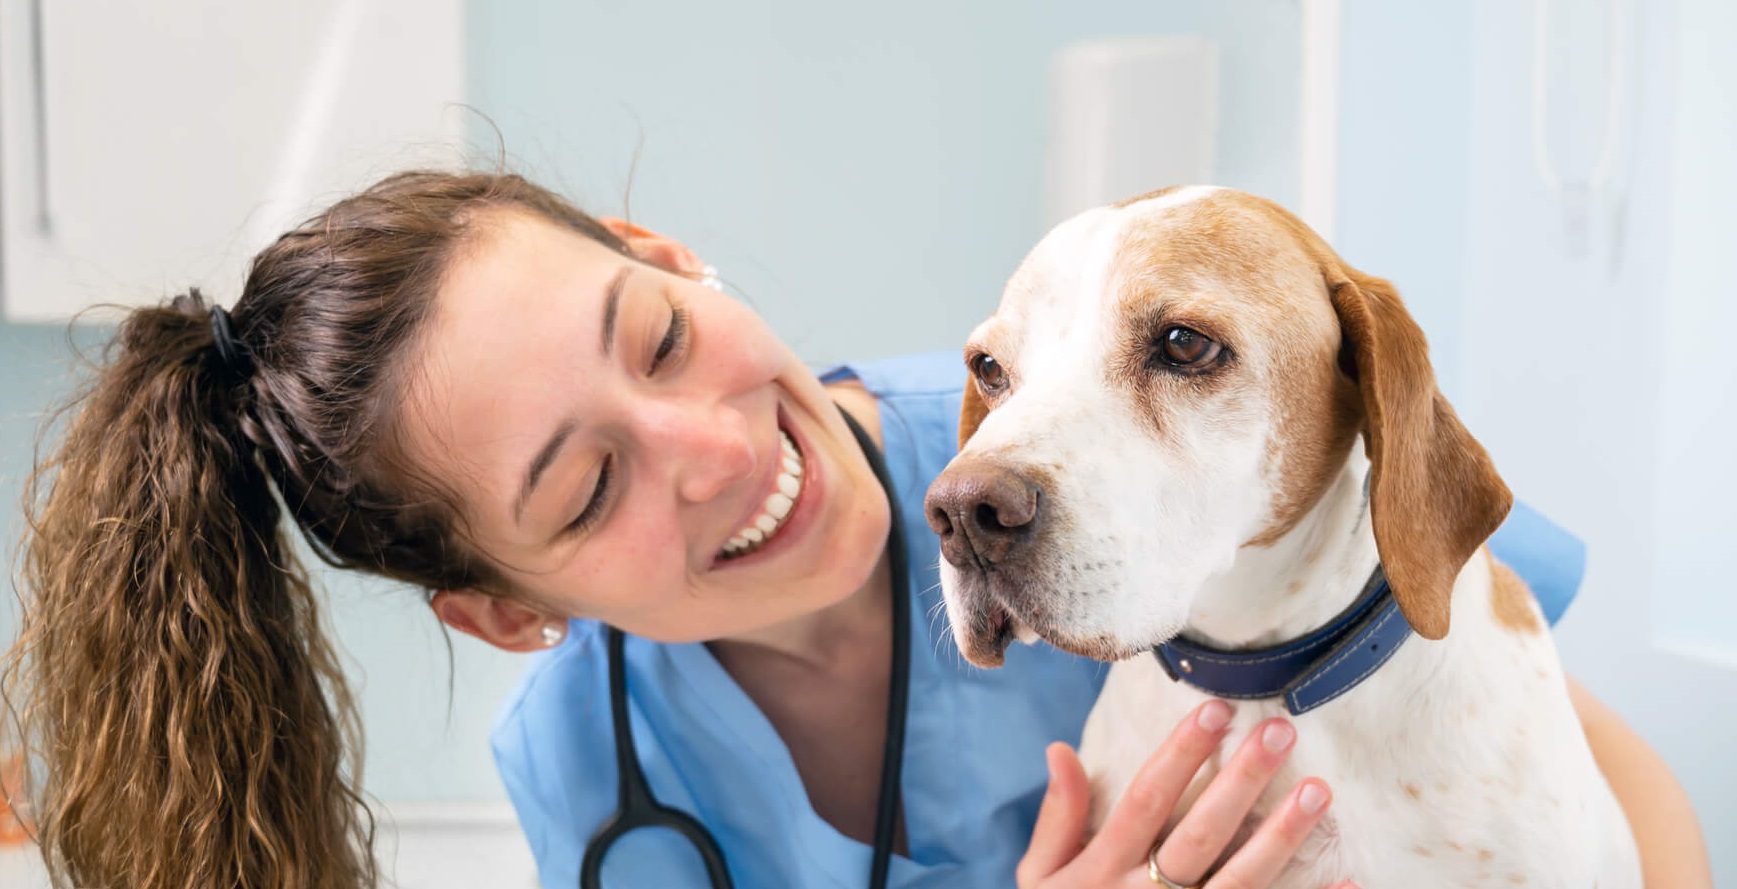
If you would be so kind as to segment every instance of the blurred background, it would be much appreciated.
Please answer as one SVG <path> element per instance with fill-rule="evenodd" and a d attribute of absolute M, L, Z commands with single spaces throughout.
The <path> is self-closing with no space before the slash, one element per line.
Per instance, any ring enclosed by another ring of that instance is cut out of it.
<path fill-rule="evenodd" d="M 1737 267 L 1737 6 L 1723 0 L 1496 0 L 1427 4 L 1358 0 L 893 0 L 855 5 L 780 1 L 303 0 L 278 4 L 183 0 L 0 0 L 0 502 L 16 504 L 44 412 L 73 389 L 73 346 L 101 343 L 113 314 L 69 318 L 92 303 L 154 301 L 193 284 L 230 303 L 248 255 L 293 221 L 393 168 L 429 163 L 510 167 L 559 188 L 594 213 L 623 215 L 689 242 L 812 363 L 956 347 L 996 303 L 1004 277 L 1050 225 L 1077 209 L 1180 181 L 1209 181 L 1262 193 L 1303 214 L 1357 267 L 1394 280 L 1429 335 L 1442 386 L 1520 496 L 1583 538 L 1591 555 L 1583 591 L 1555 632 L 1568 669 L 1630 720 L 1676 769 L 1699 809 L 1720 883 L 1737 883 L 1737 771 L 1723 751 L 1737 735 L 1737 468 L 1737 351 L 1729 346 Z M 402 886 L 531 885 L 533 870 L 488 757 L 486 732 L 522 661 L 460 636 L 447 643 L 417 592 L 330 572 L 321 575 L 365 706 L 368 784 L 397 827 Z M 0 845 L 0 884 L 28 886 L 29 856 Z M 17 603 L 0 604 L 0 645 L 16 632 Z M 0 540 L 18 539 L 19 512 L 0 508 Z"/>

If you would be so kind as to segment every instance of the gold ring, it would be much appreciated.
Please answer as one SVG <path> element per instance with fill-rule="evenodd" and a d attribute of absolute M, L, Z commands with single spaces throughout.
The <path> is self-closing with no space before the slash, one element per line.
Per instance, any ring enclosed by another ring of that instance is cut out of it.
<path fill-rule="evenodd" d="M 1157 861 L 1157 855 L 1159 851 L 1159 844 L 1155 844 L 1151 849 L 1148 855 L 1148 865 L 1147 874 L 1151 882 L 1166 889 L 1197 889 L 1197 887 L 1189 887 L 1183 886 L 1165 877 L 1160 870 Z"/>

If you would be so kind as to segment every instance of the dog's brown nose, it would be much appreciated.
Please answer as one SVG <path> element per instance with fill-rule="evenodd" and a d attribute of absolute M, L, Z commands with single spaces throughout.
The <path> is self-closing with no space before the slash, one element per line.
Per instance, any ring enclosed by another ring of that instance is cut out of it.
<path fill-rule="evenodd" d="M 966 460 L 949 467 L 930 488 L 924 501 L 930 528 L 939 535 L 944 556 L 951 564 L 961 568 L 989 568 L 1008 560 L 1016 545 L 1035 530 L 1039 513 L 1040 488 L 1012 470 L 980 460 Z"/>

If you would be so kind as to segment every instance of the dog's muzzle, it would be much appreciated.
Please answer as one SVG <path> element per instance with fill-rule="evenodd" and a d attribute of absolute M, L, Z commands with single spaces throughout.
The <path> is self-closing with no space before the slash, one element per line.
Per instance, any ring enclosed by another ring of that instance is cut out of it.
<path fill-rule="evenodd" d="M 1018 564 L 1030 540 L 1037 533 L 1041 520 L 1041 489 L 1037 484 L 1010 468 L 982 459 L 968 458 L 949 467 L 929 489 L 925 502 L 929 526 L 940 538 L 943 556 L 959 570 L 989 572 Z"/>
<path fill-rule="evenodd" d="M 1030 627 L 1030 618 L 1042 613 L 1042 606 L 1024 593 L 1041 547 L 1040 535 L 1045 524 L 1043 487 L 1034 478 L 1000 462 L 985 457 L 968 457 L 955 462 L 931 485 L 924 504 L 931 529 L 939 536 L 944 557 L 956 570 L 946 587 L 956 638 L 967 661 L 986 667 L 999 665 L 1019 626 Z"/>

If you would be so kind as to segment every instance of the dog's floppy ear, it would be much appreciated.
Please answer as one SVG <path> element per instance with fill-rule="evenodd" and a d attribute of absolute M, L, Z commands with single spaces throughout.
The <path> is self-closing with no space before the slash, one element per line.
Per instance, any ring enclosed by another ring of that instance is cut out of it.
<path fill-rule="evenodd" d="M 958 443 L 961 451 L 988 413 L 988 409 L 981 396 L 974 381 L 968 376 L 965 385 L 958 431 Z"/>
<path fill-rule="evenodd" d="M 1483 447 L 1469 434 L 1438 389 L 1429 361 L 1425 337 L 1388 282 L 1348 270 L 1332 269 L 1327 281 L 1342 331 L 1342 364 L 1357 380 L 1365 412 L 1366 447 L 1371 464 L 1370 509 L 1379 555 L 1396 599 L 1406 619 L 1420 635 L 1439 640 L 1449 631 L 1451 592 L 1460 569 L 1505 519 L 1513 498 Z"/>

